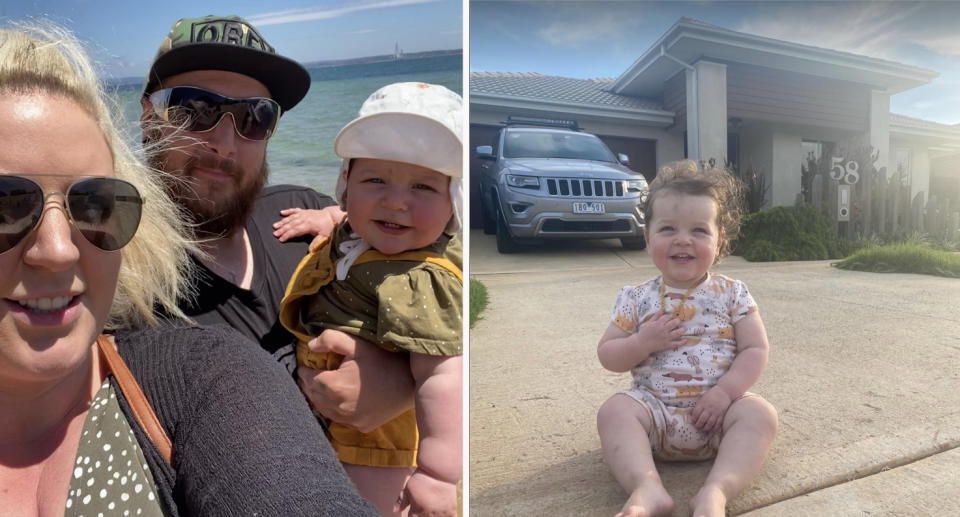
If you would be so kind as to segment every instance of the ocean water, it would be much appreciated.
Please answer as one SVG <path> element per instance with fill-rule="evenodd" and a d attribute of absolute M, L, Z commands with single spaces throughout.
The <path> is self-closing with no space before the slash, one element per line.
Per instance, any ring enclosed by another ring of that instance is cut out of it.
<path fill-rule="evenodd" d="M 462 55 L 453 55 L 375 63 L 309 68 L 313 81 L 306 97 L 292 110 L 282 116 L 277 131 L 268 143 L 267 159 L 270 166 L 269 184 L 287 183 L 309 186 L 332 196 L 335 188 L 340 162 L 333 149 L 334 139 L 341 128 L 355 118 L 360 105 L 370 94 L 385 85 L 397 82 L 417 81 L 442 85 L 462 95 Z M 140 115 L 139 97 L 143 85 L 127 85 L 113 91 L 123 111 L 127 128 L 135 142 L 139 142 L 138 120 Z"/>

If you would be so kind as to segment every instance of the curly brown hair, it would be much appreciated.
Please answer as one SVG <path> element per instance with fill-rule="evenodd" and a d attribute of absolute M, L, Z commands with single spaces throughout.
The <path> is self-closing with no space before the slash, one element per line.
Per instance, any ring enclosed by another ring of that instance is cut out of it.
<path fill-rule="evenodd" d="M 730 243 L 739 233 L 741 218 L 743 214 L 743 204 L 744 186 L 741 181 L 725 168 L 704 167 L 696 162 L 688 159 L 667 164 L 660 168 L 655 179 L 651 182 L 647 196 L 642 205 L 645 221 L 650 222 L 655 218 L 653 209 L 654 201 L 665 193 L 672 192 L 695 196 L 708 196 L 717 203 L 717 227 L 719 228 L 721 245 L 717 256 L 717 260 L 730 254 Z"/>

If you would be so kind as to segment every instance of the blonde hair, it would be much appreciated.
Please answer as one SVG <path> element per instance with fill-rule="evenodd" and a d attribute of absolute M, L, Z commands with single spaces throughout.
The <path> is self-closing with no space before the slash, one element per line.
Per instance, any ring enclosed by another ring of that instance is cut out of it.
<path fill-rule="evenodd" d="M 717 224 L 722 241 L 717 260 L 730 254 L 730 242 L 738 236 L 743 210 L 743 199 L 744 187 L 741 181 L 724 168 L 705 167 L 690 159 L 665 164 L 658 172 L 656 177 L 650 184 L 648 193 L 642 207 L 647 224 L 654 219 L 654 201 L 665 193 L 670 192 L 696 196 L 705 196 L 713 199 L 717 206 Z"/>
<path fill-rule="evenodd" d="M 151 170 L 137 156 L 129 144 L 129 135 L 122 132 L 113 117 L 113 113 L 123 113 L 114 100 L 107 97 L 88 56 L 78 41 L 69 31 L 50 22 L 15 23 L 9 28 L 0 29 L 0 93 L 45 93 L 70 99 L 93 118 L 101 130 L 111 152 L 115 177 L 132 183 L 144 199 L 141 221 L 136 236 L 120 251 L 123 259 L 106 328 L 158 325 L 155 308 L 174 317 L 186 318 L 176 302 L 187 294 L 188 276 L 191 272 L 190 253 L 197 251 L 178 205 L 172 202 L 161 185 L 161 173 Z"/>

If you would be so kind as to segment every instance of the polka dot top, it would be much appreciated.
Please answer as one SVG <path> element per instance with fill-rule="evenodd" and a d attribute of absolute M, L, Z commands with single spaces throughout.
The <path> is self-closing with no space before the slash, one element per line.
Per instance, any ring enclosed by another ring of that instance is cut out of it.
<path fill-rule="evenodd" d="M 164 516 L 156 494 L 153 479 L 130 424 L 122 412 L 110 382 L 106 380 L 99 389 L 84 422 L 66 504 L 65 517 L 98 516 Z"/>

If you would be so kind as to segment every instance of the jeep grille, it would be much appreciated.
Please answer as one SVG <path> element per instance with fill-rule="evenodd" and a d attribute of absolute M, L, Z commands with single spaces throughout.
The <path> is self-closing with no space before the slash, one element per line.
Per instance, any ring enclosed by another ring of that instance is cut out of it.
<path fill-rule="evenodd" d="M 546 219 L 541 226 L 541 231 L 545 233 L 588 233 L 611 232 L 628 232 L 632 229 L 628 220 L 620 219 L 613 221 L 568 221 L 557 219 Z"/>
<path fill-rule="evenodd" d="M 562 178 L 547 178 L 546 182 L 548 193 L 553 196 L 574 197 L 624 197 L 624 182 L 619 180 L 605 180 Z"/>

